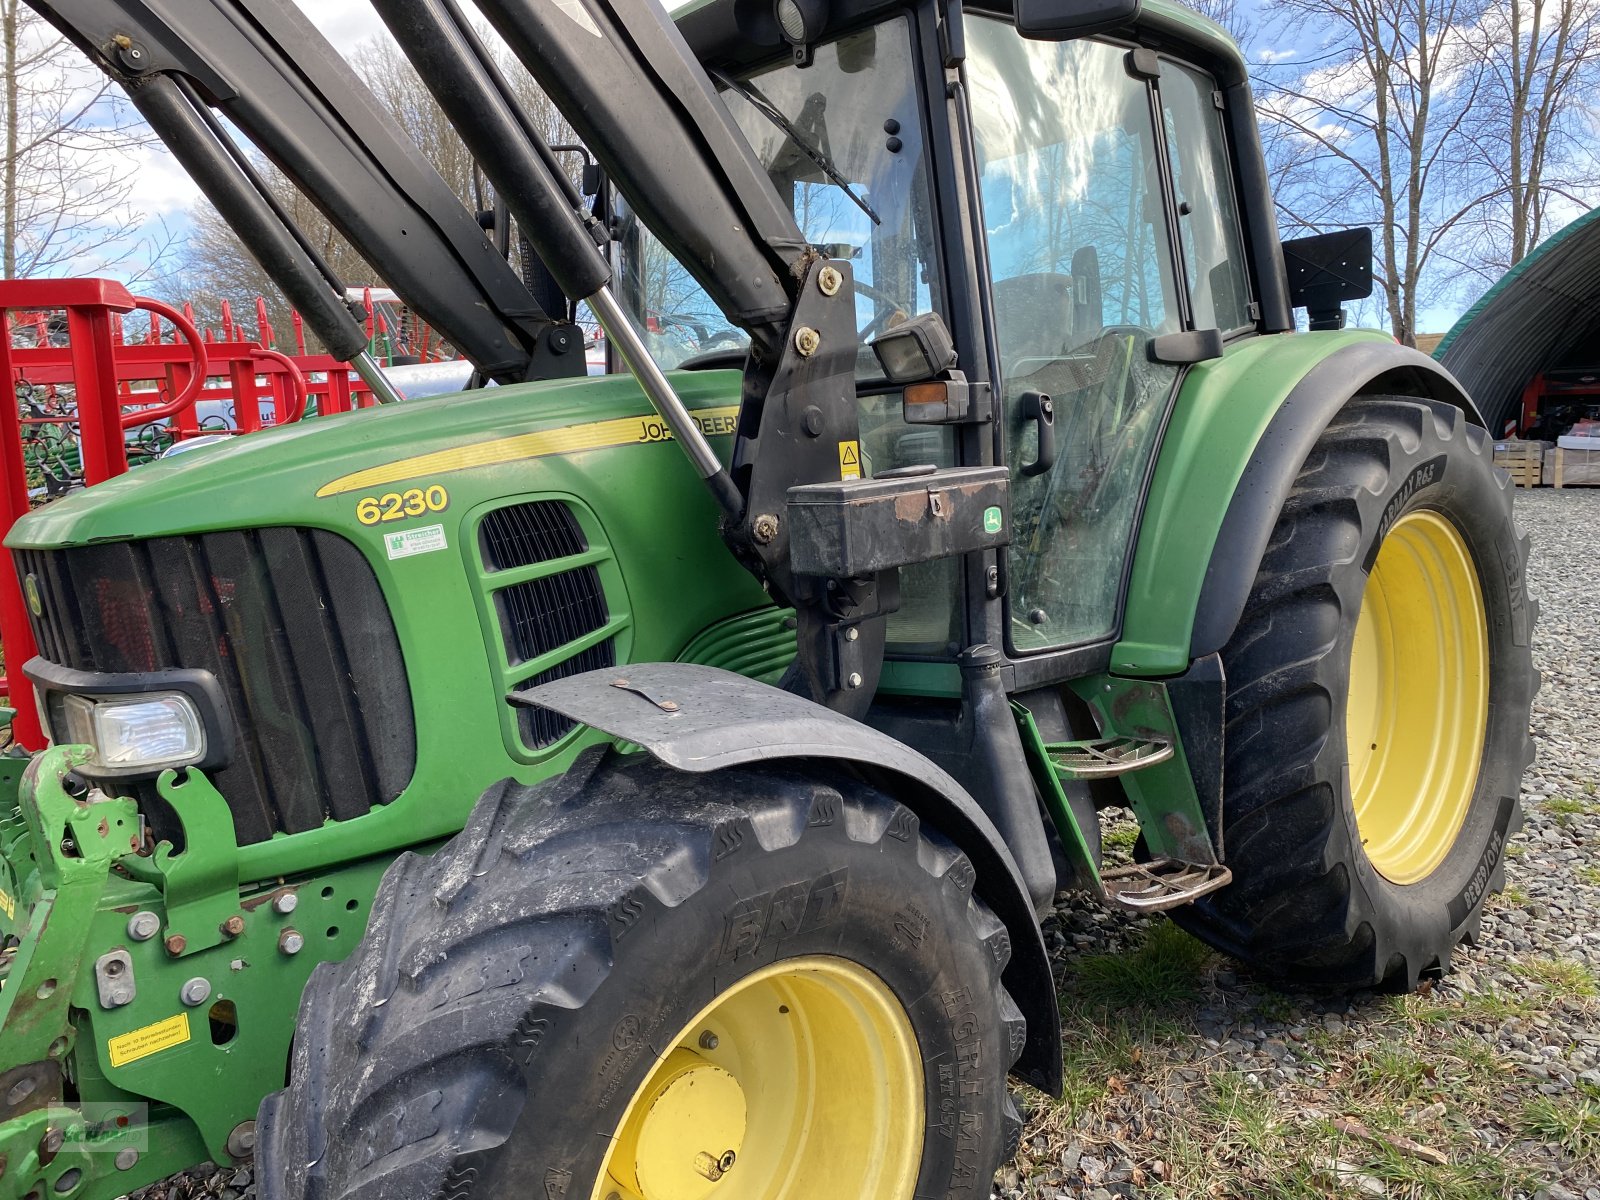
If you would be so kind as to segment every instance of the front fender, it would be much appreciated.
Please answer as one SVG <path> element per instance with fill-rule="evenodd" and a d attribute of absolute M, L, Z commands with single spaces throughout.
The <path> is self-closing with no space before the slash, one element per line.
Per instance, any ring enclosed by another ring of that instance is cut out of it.
<path fill-rule="evenodd" d="M 1059 1015 L 1049 962 L 1029 894 L 1011 853 L 988 816 L 953 778 L 921 754 L 889 736 L 796 695 L 718 668 L 682 663 L 644 663 L 578 675 L 514 693 L 514 702 L 544 708 L 639 746 L 670 767 L 687 772 L 709 773 L 746 763 L 778 759 L 828 759 L 849 761 L 871 777 L 884 782 L 905 804 L 965 852 L 978 872 L 975 890 L 1007 928 L 1014 952 L 1002 978 L 1027 1021 L 1028 1041 L 1013 1073 L 1054 1096 L 1060 1093 L 1062 1078 Z"/>
<path fill-rule="evenodd" d="M 1194 659 L 1221 649 L 1235 628 L 1282 504 L 1314 443 L 1334 415 L 1357 393 L 1423 396 L 1461 407 L 1475 425 L 1484 423 L 1460 384 L 1433 360 L 1374 331 L 1348 331 L 1264 336 L 1234 344 L 1222 359 L 1194 367 L 1187 374 L 1162 443 L 1135 548 L 1121 637 L 1112 652 L 1112 671 L 1130 676 L 1163 676 L 1183 673 Z"/>

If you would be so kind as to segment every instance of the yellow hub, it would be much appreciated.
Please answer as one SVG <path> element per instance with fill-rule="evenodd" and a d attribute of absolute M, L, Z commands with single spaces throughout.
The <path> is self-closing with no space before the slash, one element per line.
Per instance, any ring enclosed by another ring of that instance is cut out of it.
<path fill-rule="evenodd" d="M 1385 537 L 1365 588 L 1351 655 L 1346 723 L 1350 786 L 1358 830 L 1369 862 L 1397 885 L 1414 883 L 1430 875 L 1446 857 L 1465 821 L 1478 781 L 1488 710 L 1489 664 L 1486 617 L 1478 575 L 1468 547 L 1454 525 L 1438 513 L 1419 509 L 1400 518 Z"/>
<path fill-rule="evenodd" d="M 910 1200 L 915 1190 L 923 1146 L 924 1082 L 918 1043 L 903 1006 L 880 978 L 854 962 L 831 956 L 812 956 L 784 961 L 751 974 L 730 987 L 669 1042 L 626 1109 L 592 1194 L 594 1200 L 794 1200 L 823 1196 Z"/>

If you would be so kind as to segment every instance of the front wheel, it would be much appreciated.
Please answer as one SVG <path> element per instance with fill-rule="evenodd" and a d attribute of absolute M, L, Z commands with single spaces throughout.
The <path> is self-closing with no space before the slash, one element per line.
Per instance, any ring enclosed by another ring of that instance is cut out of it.
<path fill-rule="evenodd" d="M 999 981 L 1011 948 L 1004 927 L 973 894 L 974 870 L 965 856 L 901 805 L 845 770 L 768 766 L 694 777 L 645 759 L 591 751 L 563 778 L 530 790 L 505 782 L 484 795 L 465 831 L 431 860 L 404 855 L 384 878 L 364 944 L 347 963 L 318 967 L 303 1001 L 290 1087 L 262 1105 L 259 1174 L 266 1200 L 532 1196 L 562 1200 L 789 1200 L 830 1195 L 899 1200 L 928 1195 L 983 1196 L 1021 1128 L 1004 1080 L 1025 1042 L 1024 1020 Z"/>
<path fill-rule="evenodd" d="M 1174 916 L 1212 943 L 1274 973 L 1317 986 L 1409 988 L 1448 967 L 1453 946 L 1476 931 L 1484 899 L 1501 884 L 1505 841 L 1518 826 L 1520 778 L 1532 755 L 1528 718 L 1536 679 L 1529 648 L 1534 609 L 1524 586 L 1525 541 L 1515 534 L 1507 479 L 1492 467 L 1490 438 L 1455 408 L 1418 399 L 1371 397 L 1354 400 L 1331 423 L 1306 461 L 1278 520 L 1240 624 L 1222 655 L 1228 685 L 1223 840 L 1235 883 Z"/>

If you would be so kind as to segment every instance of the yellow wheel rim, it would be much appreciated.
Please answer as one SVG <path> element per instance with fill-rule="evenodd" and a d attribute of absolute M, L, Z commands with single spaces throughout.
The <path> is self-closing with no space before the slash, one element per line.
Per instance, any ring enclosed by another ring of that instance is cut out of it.
<path fill-rule="evenodd" d="M 826 1196 L 910 1200 L 915 1190 L 924 1141 L 924 1081 L 918 1044 L 905 1009 L 882 980 L 858 964 L 828 955 L 790 959 L 749 975 L 718 997 L 668 1044 L 625 1111 L 592 1194 L 594 1200 L 794 1200 Z"/>
<path fill-rule="evenodd" d="M 1358 830 L 1368 859 L 1383 876 L 1397 884 L 1412 884 L 1430 875 L 1445 858 L 1461 830 L 1476 790 L 1488 711 L 1488 654 L 1486 617 L 1477 571 L 1465 542 L 1453 524 L 1437 513 L 1420 509 L 1401 518 L 1386 535 L 1366 585 L 1352 649 L 1346 728 L 1351 793 Z"/>

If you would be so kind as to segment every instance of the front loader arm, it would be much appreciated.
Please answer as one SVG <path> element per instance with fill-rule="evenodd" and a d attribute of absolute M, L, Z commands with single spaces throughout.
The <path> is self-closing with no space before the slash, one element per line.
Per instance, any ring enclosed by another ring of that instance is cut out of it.
<path fill-rule="evenodd" d="M 210 112 L 213 107 L 252 140 L 325 215 L 404 300 L 488 376 L 506 382 L 523 379 L 541 349 L 540 338 L 565 314 L 546 314 L 450 189 L 379 107 L 369 90 L 290 0 L 27 0 L 32 6 L 125 87 L 134 103 L 337 357 L 348 360 L 365 350 L 365 338 L 316 251 L 284 220 Z"/>

